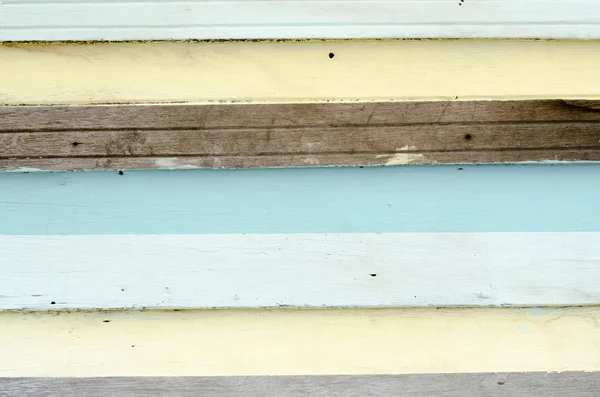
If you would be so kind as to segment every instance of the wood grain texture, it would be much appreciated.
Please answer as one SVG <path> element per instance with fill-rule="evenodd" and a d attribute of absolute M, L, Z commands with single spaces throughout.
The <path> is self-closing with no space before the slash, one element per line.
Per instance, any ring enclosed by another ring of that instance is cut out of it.
<path fill-rule="evenodd" d="M 481 309 L 356 309 L 350 310 L 312 309 L 152 311 L 0 312 L 0 376 L 7 377 L 205 376 L 350 375 L 505 372 L 600 371 L 600 334 L 597 327 L 600 316 L 599 307 L 584 308 L 540 309 L 489 308 Z"/>
<path fill-rule="evenodd" d="M 247 377 L 130 377 L 88 378 L 0 378 L 0 396 L 70 397 L 121 396 L 125 397 L 142 396 L 198 396 L 237 397 L 277 395 L 283 397 L 424 397 L 440 396 L 453 397 L 597 397 L 600 387 L 600 372 L 580 372 L 542 373 L 530 373 L 425 374 L 341 376 L 269 376 Z"/>
<path fill-rule="evenodd" d="M 444 40 L 388 40 L 366 41 L 336 40 L 300 42 L 163 42 L 141 43 L 13 43 L 0 45 L 0 69 L 6 78 L 0 79 L 0 105 L 163 103 L 324 103 L 381 102 L 385 101 L 547 99 L 595 100 L 600 99 L 600 74 L 595 72 L 600 60 L 600 41 Z M 473 0 L 487 5 L 491 1 Z"/>
<path fill-rule="evenodd" d="M 285 166 L 431 164 L 441 163 L 555 161 L 594 161 L 600 159 L 600 112 L 595 107 L 597 102 L 571 103 L 556 100 L 548 101 L 401 102 L 397 103 L 329 104 L 185 105 L 34 107 L 0 106 L 0 169 L 37 168 L 51 170 L 165 168 L 211 167 L 222 168 Z"/>
<path fill-rule="evenodd" d="M 0 12 L 0 40 L 123 40 L 174 39 L 321 38 L 416 38 L 424 37 L 447 38 L 545 38 L 590 39 L 600 37 L 600 6 L 594 0 L 572 0 L 568 3 L 556 1 L 527 0 L 481 1 L 406 0 L 384 1 L 340 1 L 324 0 L 307 2 L 295 0 L 277 1 L 237 1 L 234 7 L 230 1 L 180 1 L 130 2 L 122 0 L 72 1 L 4 0 Z"/>

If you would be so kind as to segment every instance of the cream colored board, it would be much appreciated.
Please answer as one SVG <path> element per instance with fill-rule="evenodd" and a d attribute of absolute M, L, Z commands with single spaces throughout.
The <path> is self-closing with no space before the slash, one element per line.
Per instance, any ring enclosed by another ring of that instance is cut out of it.
<path fill-rule="evenodd" d="M 92 377 L 115 376 L 223 376 L 246 375 L 334 375 L 437 373 L 585 371 L 600 371 L 599 308 L 537 309 L 433 309 L 300 310 L 221 310 L 164 312 L 5 312 L 0 315 L 0 377 Z"/>
<path fill-rule="evenodd" d="M 186 43 L 56 44 L 0 44 L 0 104 L 53 104 L 173 102 L 216 103 L 243 102 L 301 102 L 356 101 L 557 98 L 600 98 L 600 74 L 596 73 L 600 60 L 600 41 L 414 41 L 373 41 Z"/>

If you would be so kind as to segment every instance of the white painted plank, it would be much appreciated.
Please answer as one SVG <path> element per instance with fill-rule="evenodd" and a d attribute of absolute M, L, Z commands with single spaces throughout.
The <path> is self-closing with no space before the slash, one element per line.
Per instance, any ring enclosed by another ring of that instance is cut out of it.
<path fill-rule="evenodd" d="M 0 41 L 37 40 L 137 40 L 162 39 L 339 38 L 474 38 L 549 38 L 590 39 L 600 37 L 600 2 L 591 0 L 555 1 L 527 0 L 433 0 L 429 1 L 415 0 L 368 1 L 342 0 L 301 1 L 297 0 L 193 1 L 172 2 L 167 0 L 150 2 L 106 1 L 47 1 L 5 0 L 0 7 Z"/>
<path fill-rule="evenodd" d="M 583 305 L 600 303 L 600 233 L 414 233 L 346 234 L 169 235 L 0 236 L 0 309 L 143 308 L 279 307 L 346 307 L 536 305 Z"/>

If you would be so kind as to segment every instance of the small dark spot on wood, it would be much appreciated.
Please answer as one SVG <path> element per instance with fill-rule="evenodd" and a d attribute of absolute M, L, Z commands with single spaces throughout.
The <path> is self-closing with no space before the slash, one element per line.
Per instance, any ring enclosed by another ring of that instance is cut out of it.
<path fill-rule="evenodd" d="M 464 139 L 468 141 L 472 139 L 472 135 L 470 134 L 465 134 Z"/>
<path fill-rule="evenodd" d="M 369 275 L 372 277 L 376 277 L 378 275 L 374 273 Z"/>
<path fill-rule="evenodd" d="M 503 381 L 498 381 L 497 384 L 499 385 L 503 385 L 506 383 Z"/>
<path fill-rule="evenodd" d="M 104 323 L 108 323 L 112 321 L 110 320 L 103 320 Z"/>
<path fill-rule="evenodd" d="M 329 57 L 330 59 L 334 58 L 335 54 L 334 56 L 334 53 L 329 53 Z"/>
<path fill-rule="evenodd" d="M 177 312 L 181 310 L 179 309 L 174 309 L 173 311 Z"/>
<path fill-rule="evenodd" d="M 54 305 L 57 303 L 55 301 L 50 301 L 52 302 L 49 304 Z"/>
<path fill-rule="evenodd" d="M 80 143 L 75 141 L 75 142 L 72 143 L 72 145 L 73 147 L 77 147 Z"/>
<path fill-rule="evenodd" d="M 123 171 L 119 170 L 121 171 L 118 171 L 119 176 L 120 175 L 124 175 Z"/>

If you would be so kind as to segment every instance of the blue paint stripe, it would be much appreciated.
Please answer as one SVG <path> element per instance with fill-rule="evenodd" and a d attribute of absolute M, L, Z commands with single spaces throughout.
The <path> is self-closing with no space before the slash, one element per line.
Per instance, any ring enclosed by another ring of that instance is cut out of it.
<path fill-rule="evenodd" d="M 523 232 L 600 231 L 600 165 L 592 164 L 554 165 L 424 166 L 365 168 L 139 171 L 119 175 L 115 172 L 48 173 L 0 173 L 0 234 L 48 235 L 59 234 L 134 234 L 259 233 L 426 232 Z"/>

